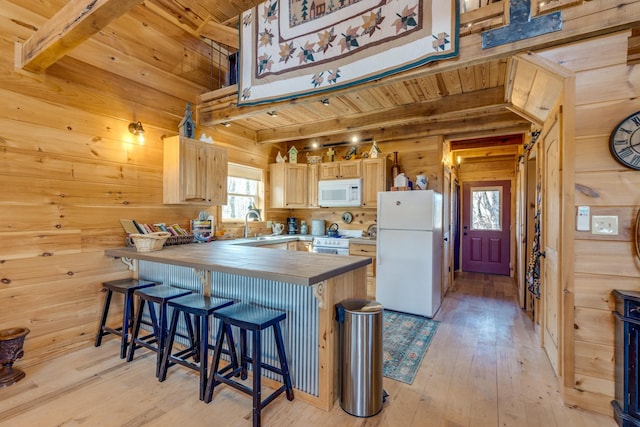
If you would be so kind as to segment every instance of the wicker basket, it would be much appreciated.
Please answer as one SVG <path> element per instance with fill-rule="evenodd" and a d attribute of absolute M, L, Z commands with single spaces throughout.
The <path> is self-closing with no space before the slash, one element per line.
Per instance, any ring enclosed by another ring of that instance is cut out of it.
<path fill-rule="evenodd" d="M 171 234 L 167 232 L 153 232 L 155 233 L 143 234 L 131 234 L 129 237 L 132 239 L 138 253 L 139 252 L 148 252 L 161 250 L 164 244 Z"/>

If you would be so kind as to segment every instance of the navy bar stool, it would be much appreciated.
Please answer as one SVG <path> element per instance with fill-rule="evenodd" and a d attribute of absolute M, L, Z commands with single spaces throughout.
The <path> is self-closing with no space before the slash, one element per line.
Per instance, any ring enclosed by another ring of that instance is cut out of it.
<path fill-rule="evenodd" d="M 111 334 L 116 335 L 121 337 L 121 343 L 120 358 L 126 358 L 129 335 L 132 325 L 134 317 L 134 293 L 136 290 L 154 286 L 159 284 L 155 282 L 128 278 L 117 280 L 103 282 L 103 290 L 106 294 L 100 323 L 96 337 L 95 343 L 95 347 L 101 346 L 102 338 L 106 335 Z M 123 294 L 124 301 L 123 306 L 122 326 L 115 328 L 106 325 L 112 297 L 114 292 Z"/>
<path fill-rule="evenodd" d="M 162 354 L 165 344 L 167 336 L 167 303 L 171 300 L 191 293 L 191 291 L 166 285 L 155 286 L 155 287 L 140 289 L 135 291 L 135 295 L 139 298 L 138 308 L 132 334 L 132 341 L 129 347 L 129 352 L 127 358 L 128 363 L 133 360 L 135 351 L 138 348 L 144 347 L 152 351 L 156 352 L 156 377 L 159 377 Z M 139 337 L 140 328 L 141 324 L 146 324 L 152 327 L 152 333 Z M 147 322 L 143 321 L 143 314 L 145 303 L 147 304 L 151 322 Z M 154 303 L 159 305 L 160 312 L 159 317 L 156 313 Z M 193 332 L 189 331 L 192 338 Z"/>
<path fill-rule="evenodd" d="M 213 364 L 208 378 L 205 399 L 206 404 L 211 402 L 215 386 L 224 383 L 252 396 L 253 400 L 253 427 L 259 427 L 261 423 L 261 410 L 283 392 L 286 392 L 287 400 L 292 401 L 294 397 L 280 325 L 280 321 L 286 319 L 286 313 L 246 303 L 239 303 L 215 311 L 213 316 L 221 320 L 221 325 L 218 331 L 215 347 Z M 240 328 L 240 366 L 233 368 L 229 373 L 219 369 L 220 358 L 224 340 L 226 335 L 230 346 L 232 342 L 231 325 Z M 279 368 L 262 361 L 262 331 L 268 328 L 272 328 L 274 335 L 280 366 Z M 261 390 L 261 369 L 267 369 L 282 376 L 283 385 L 273 392 L 263 400 Z M 241 379 L 246 379 L 248 363 L 252 363 L 253 377 L 251 388 L 231 378 L 239 374 Z M 246 331 L 252 332 L 252 355 L 247 355 Z"/>
<path fill-rule="evenodd" d="M 217 310 L 232 305 L 235 301 L 227 299 L 211 297 L 200 294 L 191 294 L 170 300 L 168 304 L 173 310 L 168 333 L 168 338 L 163 352 L 160 371 L 159 380 L 164 381 L 167 375 L 168 368 L 174 364 L 178 364 L 198 371 L 200 375 L 199 398 L 203 401 L 205 392 L 208 372 L 208 349 L 214 349 L 213 343 L 209 343 L 210 330 L 209 325 L 212 314 Z M 193 331 L 195 322 L 195 333 L 191 338 L 191 346 L 173 353 L 173 347 L 175 338 L 178 334 L 177 330 L 180 314 L 183 314 L 183 318 L 188 331 Z M 238 366 L 237 357 L 234 346 L 230 346 L 231 352 L 226 352 L 231 356 L 233 365 Z M 195 317 L 192 323 L 191 314 Z M 194 361 L 188 361 L 189 357 Z"/>

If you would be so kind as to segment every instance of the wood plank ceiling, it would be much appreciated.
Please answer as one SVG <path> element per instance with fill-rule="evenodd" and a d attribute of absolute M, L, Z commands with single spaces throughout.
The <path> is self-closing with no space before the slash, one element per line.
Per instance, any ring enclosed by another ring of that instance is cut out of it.
<path fill-rule="evenodd" d="M 508 102 L 507 96 L 516 96 L 523 109 L 528 109 L 526 97 L 535 97 L 546 105 L 534 105 L 537 110 L 548 108 L 555 98 L 548 95 L 544 86 L 539 86 L 536 93 L 526 93 L 527 82 L 507 86 L 511 60 L 508 56 L 492 57 L 459 67 L 431 73 L 408 73 L 408 77 L 375 82 L 350 90 L 265 106 L 236 108 L 236 87 L 222 88 L 227 69 L 226 54 L 235 51 L 237 16 L 243 11 L 255 5 L 260 0 L 153 0 L 137 1 L 101 0 L 69 2 L 62 0 L 34 2 L 30 0 L 3 0 L 19 7 L 22 12 L 15 18 L 24 23 L 24 32 L 18 35 L 18 67 L 29 71 L 54 74 L 75 73 L 80 79 L 78 68 L 112 82 L 126 81 L 131 93 L 122 93 L 123 97 L 136 97 L 136 85 L 148 85 L 167 93 L 166 100 L 136 100 L 153 108 L 160 101 L 168 112 L 165 122 L 156 125 L 166 127 L 182 115 L 185 100 L 197 104 L 200 125 L 221 127 L 227 123 L 226 133 L 261 143 L 293 143 L 304 148 L 314 142 L 322 144 L 348 141 L 355 134 L 362 139 L 373 138 L 380 142 L 437 135 L 453 140 L 524 133 L 541 120 L 524 114 Z M 492 15 L 490 26 L 496 26 L 496 17 Z M 477 12 L 473 12 L 472 21 L 478 23 Z M 320 103 L 326 97 L 328 105 Z"/>

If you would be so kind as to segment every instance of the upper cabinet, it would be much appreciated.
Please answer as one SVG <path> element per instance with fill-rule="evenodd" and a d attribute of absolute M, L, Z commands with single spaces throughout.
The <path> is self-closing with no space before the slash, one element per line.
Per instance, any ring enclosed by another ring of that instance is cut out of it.
<path fill-rule="evenodd" d="M 227 203 L 227 154 L 226 150 L 208 143 L 178 136 L 164 138 L 163 187 L 163 200 L 165 204 L 198 204 L 223 205 Z"/>
<path fill-rule="evenodd" d="M 390 174 L 389 172 L 391 164 L 390 160 L 386 158 L 378 158 L 374 159 L 362 159 L 362 179 L 363 183 L 362 188 L 362 207 L 366 207 L 370 208 L 377 207 L 377 193 L 381 191 L 387 191 L 390 187 Z"/>
<path fill-rule="evenodd" d="M 322 180 L 343 179 L 352 178 L 359 178 L 361 175 L 361 160 L 350 160 L 348 161 L 342 161 L 326 163 L 319 163 L 319 179 Z"/>
<path fill-rule="evenodd" d="M 308 179 L 307 206 L 310 208 L 315 208 L 319 207 L 318 202 L 318 192 L 319 170 L 319 164 L 308 164 L 307 169 L 308 167 Z"/>
<path fill-rule="evenodd" d="M 307 208 L 308 176 L 308 169 L 307 164 L 289 163 L 282 162 L 270 165 L 270 199 L 272 208 Z"/>

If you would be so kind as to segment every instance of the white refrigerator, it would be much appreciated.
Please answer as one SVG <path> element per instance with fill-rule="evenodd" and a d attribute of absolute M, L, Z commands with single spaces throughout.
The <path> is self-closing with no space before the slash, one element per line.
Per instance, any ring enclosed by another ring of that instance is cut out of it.
<path fill-rule="evenodd" d="M 442 195 L 431 190 L 417 190 L 413 191 L 378 192 L 377 225 L 376 289 L 376 300 L 387 309 L 429 317 L 434 317 L 441 304 L 442 248 Z"/>

